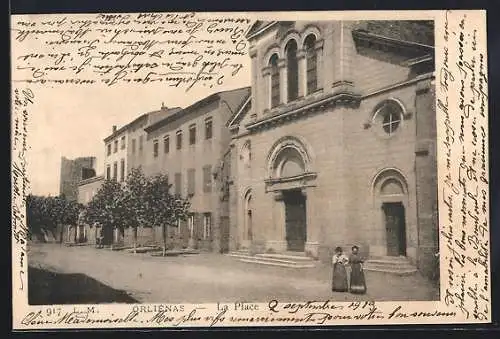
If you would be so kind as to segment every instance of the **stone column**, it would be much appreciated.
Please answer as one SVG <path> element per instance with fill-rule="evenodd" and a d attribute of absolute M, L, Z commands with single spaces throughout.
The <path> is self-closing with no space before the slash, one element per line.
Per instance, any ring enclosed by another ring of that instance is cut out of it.
<path fill-rule="evenodd" d="M 311 188 L 302 189 L 302 193 L 305 197 L 306 207 L 306 221 L 307 237 L 305 247 L 305 252 L 309 255 L 314 258 L 318 258 L 319 245 L 320 235 L 320 228 L 322 225 L 314 221 L 318 220 L 315 209 L 316 202 Z"/>
<path fill-rule="evenodd" d="M 267 66 L 262 69 L 262 71 L 263 83 L 265 88 L 264 92 L 266 93 L 266 99 L 261 101 L 265 103 L 263 111 L 265 112 L 270 109 L 272 108 L 271 95 L 271 85 L 272 87 L 271 78 L 271 66 Z M 253 92 L 252 95 L 252 107 L 256 107 L 254 105 Z M 257 110 L 254 111 L 257 112 Z M 257 91 L 256 89 L 255 92 Z"/>
<path fill-rule="evenodd" d="M 279 59 L 278 62 L 279 73 L 280 79 L 280 103 L 284 104 L 288 102 L 288 94 L 287 77 L 286 59 Z"/>
<path fill-rule="evenodd" d="M 298 89 L 298 94 L 299 98 L 303 97 L 307 95 L 307 65 L 306 52 L 304 49 L 300 49 L 297 53 L 298 65 L 299 78 Z"/>
<path fill-rule="evenodd" d="M 317 40 L 315 44 L 316 57 L 317 67 L 317 89 L 321 89 L 324 87 L 323 62 L 323 49 L 324 41 L 322 38 L 321 40 Z M 307 70 L 307 65 L 306 67 L 306 72 Z"/>
<path fill-rule="evenodd" d="M 272 240 L 267 241 L 266 247 L 274 249 L 277 252 L 282 252 L 286 251 L 287 247 L 286 235 L 285 212 L 285 205 L 283 200 L 283 196 L 281 192 L 275 192 L 273 198 L 273 232 Z"/>
<path fill-rule="evenodd" d="M 257 106 L 263 101 L 259 97 L 259 92 L 257 91 L 259 79 L 258 81 L 258 73 L 257 71 L 258 67 L 257 50 L 254 45 L 249 48 L 249 55 L 251 59 L 251 72 L 252 76 L 251 83 L 252 92 L 251 99 L 251 104 L 252 108 L 255 108 L 256 112 L 263 111 L 262 107 Z"/>

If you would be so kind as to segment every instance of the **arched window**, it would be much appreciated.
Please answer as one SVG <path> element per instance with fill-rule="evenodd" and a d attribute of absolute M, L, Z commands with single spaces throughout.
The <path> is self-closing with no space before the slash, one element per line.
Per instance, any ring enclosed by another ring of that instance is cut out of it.
<path fill-rule="evenodd" d="M 280 151 L 280 152 L 277 158 L 276 158 L 274 166 L 275 176 L 283 178 L 292 177 L 299 175 L 305 172 L 305 165 L 302 156 L 295 148 L 291 147 L 287 147 Z"/>
<path fill-rule="evenodd" d="M 298 70 L 297 49 L 297 45 L 296 41 L 292 39 L 287 44 L 285 50 L 286 50 L 287 64 L 287 74 L 288 96 L 288 101 L 292 101 L 298 98 Z"/>
<path fill-rule="evenodd" d="M 278 56 L 277 54 L 273 54 L 270 59 L 269 64 L 271 68 L 271 108 L 278 106 L 280 103 L 280 82 L 279 75 L 278 60 Z"/>
<path fill-rule="evenodd" d="M 316 38 L 314 34 L 311 34 L 305 39 L 304 46 L 306 53 L 306 66 L 307 72 L 306 70 L 307 88 L 307 95 L 317 90 L 317 53 L 315 47 L 316 42 Z"/>

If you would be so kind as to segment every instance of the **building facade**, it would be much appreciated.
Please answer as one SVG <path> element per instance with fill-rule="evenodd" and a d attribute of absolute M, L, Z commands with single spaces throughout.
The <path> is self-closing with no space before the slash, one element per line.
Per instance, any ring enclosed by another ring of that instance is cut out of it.
<path fill-rule="evenodd" d="M 255 23 L 248 33 L 252 73 L 252 96 L 228 122 L 232 137 L 230 152 L 231 183 L 229 191 L 231 249 L 251 248 L 258 252 L 303 252 L 315 258 L 330 260 L 333 247 L 349 247 L 356 244 L 366 256 L 404 256 L 425 273 L 433 267 L 434 254 L 438 251 L 436 135 L 434 99 L 434 47 L 432 22 L 384 21 L 259 22 Z"/>
<path fill-rule="evenodd" d="M 187 221 L 180 221 L 169 230 L 170 238 L 181 247 L 189 247 L 217 251 L 227 248 L 222 242 L 226 240 L 230 230 L 222 230 L 221 227 L 228 226 L 227 218 L 224 224 L 220 224 L 220 197 L 214 179 L 221 170 L 225 154 L 230 144 L 231 136 L 226 124 L 229 118 L 235 114 L 250 96 L 250 87 L 212 94 L 184 109 L 174 113 L 145 128 L 147 135 L 145 163 L 143 167 L 145 175 L 150 176 L 160 173 L 167 174 L 172 185 L 173 193 L 191 199 L 191 211 Z M 223 233 L 227 237 L 220 237 Z"/>
<path fill-rule="evenodd" d="M 62 156 L 61 161 L 60 184 L 60 195 L 64 195 L 69 200 L 76 201 L 78 196 L 78 183 L 82 180 L 95 176 L 96 157 L 80 157 L 72 160 Z"/>
<path fill-rule="evenodd" d="M 87 206 L 100 189 L 104 181 L 104 175 L 99 175 L 101 176 L 96 176 L 83 180 L 78 183 L 78 197 L 77 202 L 83 205 L 83 206 Z M 91 227 L 91 225 L 88 225 L 79 220 L 78 224 L 74 230 L 76 233 L 76 237 L 74 234 L 74 239 L 78 242 L 85 242 L 91 244 L 96 244 L 96 241 L 99 231 L 97 227 Z"/>

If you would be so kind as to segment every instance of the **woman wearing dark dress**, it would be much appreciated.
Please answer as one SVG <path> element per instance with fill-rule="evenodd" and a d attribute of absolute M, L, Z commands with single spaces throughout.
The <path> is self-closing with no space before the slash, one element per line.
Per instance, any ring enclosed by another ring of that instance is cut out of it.
<path fill-rule="evenodd" d="M 362 265 L 363 264 L 363 260 L 359 254 L 358 255 L 359 247 L 357 246 L 353 246 L 351 255 L 349 257 L 349 263 L 351 268 L 350 283 L 350 292 L 356 294 L 362 294 L 366 293 L 366 285 L 365 278 Z"/>
<path fill-rule="evenodd" d="M 345 265 L 348 264 L 348 258 L 344 255 L 341 247 L 337 247 L 335 250 L 335 253 L 332 258 L 333 269 L 332 280 L 332 291 L 339 292 L 347 292 L 348 290 L 347 272 L 346 271 Z"/>

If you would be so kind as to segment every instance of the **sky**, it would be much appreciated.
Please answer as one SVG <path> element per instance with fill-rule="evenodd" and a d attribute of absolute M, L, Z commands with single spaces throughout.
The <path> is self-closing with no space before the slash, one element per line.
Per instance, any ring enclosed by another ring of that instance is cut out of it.
<path fill-rule="evenodd" d="M 224 85 L 209 92 L 205 88 L 198 89 L 194 88 L 187 94 L 184 89 L 155 85 L 131 85 L 111 87 L 93 86 L 56 88 L 33 86 L 32 89 L 35 94 L 35 104 L 30 108 L 28 122 L 28 144 L 30 148 L 27 157 L 27 168 L 31 193 L 38 195 L 59 195 L 61 157 L 74 158 L 84 156 L 97 156 L 97 174 L 103 174 L 104 138 L 111 134 L 112 126 L 116 124 L 119 128 L 146 112 L 160 109 L 162 102 L 168 107 L 185 107 L 214 92 L 247 86 L 250 84 L 249 69 L 241 71 L 237 77 L 227 81 Z"/>

